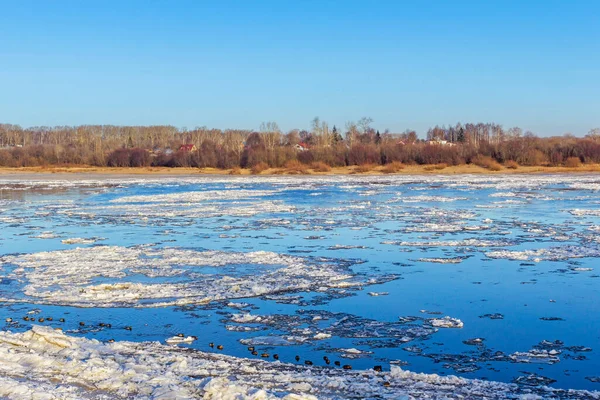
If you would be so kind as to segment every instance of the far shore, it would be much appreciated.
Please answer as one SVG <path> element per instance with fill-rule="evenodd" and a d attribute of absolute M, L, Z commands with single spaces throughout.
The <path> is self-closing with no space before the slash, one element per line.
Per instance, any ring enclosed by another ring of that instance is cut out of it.
<path fill-rule="evenodd" d="M 471 164 L 454 166 L 424 165 L 405 165 L 399 170 L 392 173 L 386 172 L 383 166 L 361 167 L 354 166 L 342 167 L 335 167 L 326 172 L 318 172 L 308 168 L 304 171 L 290 170 L 283 168 L 270 168 L 252 176 L 306 175 L 324 176 L 333 175 L 450 175 L 473 174 L 498 175 L 529 174 L 563 174 L 600 173 L 600 164 L 587 164 L 575 167 L 521 166 L 514 169 L 503 167 L 499 170 L 495 171 Z M 137 167 L 122 168 L 114 167 L 73 166 L 46 166 L 42 167 L 26 167 L 16 168 L 0 167 L 0 176 L 9 176 L 31 174 L 38 174 L 103 175 L 164 175 L 171 176 L 194 175 L 229 175 L 233 176 L 252 175 L 251 169 L 234 169 L 199 168 Z"/>

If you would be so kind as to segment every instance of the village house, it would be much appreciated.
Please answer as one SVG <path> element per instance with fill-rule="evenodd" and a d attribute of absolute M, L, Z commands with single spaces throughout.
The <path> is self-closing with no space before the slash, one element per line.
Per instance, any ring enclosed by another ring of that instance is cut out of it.
<path fill-rule="evenodd" d="M 162 155 L 166 155 L 168 156 L 173 154 L 173 150 L 170 148 L 154 147 L 153 149 L 148 152 L 150 152 L 152 156 Z"/>
<path fill-rule="evenodd" d="M 452 146 L 456 145 L 454 143 L 443 140 L 437 138 L 433 140 L 431 140 L 427 143 L 430 145 Z"/>
<path fill-rule="evenodd" d="M 184 144 L 179 147 L 178 151 L 188 152 L 192 152 L 197 150 L 196 146 L 193 144 Z"/>
<path fill-rule="evenodd" d="M 309 148 L 307 144 L 303 142 L 297 143 L 299 144 L 294 145 L 294 149 L 299 152 L 301 152 L 309 150 Z"/>

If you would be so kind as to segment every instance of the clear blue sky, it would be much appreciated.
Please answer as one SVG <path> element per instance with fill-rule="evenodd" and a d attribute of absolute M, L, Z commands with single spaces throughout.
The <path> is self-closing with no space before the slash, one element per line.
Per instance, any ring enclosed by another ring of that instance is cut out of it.
<path fill-rule="evenodd" d="M 24 125 L 127 124 L 172 124 L 179 127 L 257 128 L 262 121 L 277 121 L 282 129 L 307 128 L 315 115 L 338 126 L 366 115 L 374 118 L 374 128 L 396 131 L 414 128 L 421 134 L 431 125 L 470 121 L 498 122 L 507 127 L 517 125 L 544 136 L 571 132 L 580 136 L 600 124 L 600 1 L 507 0 L 439 1 L 309 1 L 200 1 L 52 1 L 0 0 L 0 121 Z"/>

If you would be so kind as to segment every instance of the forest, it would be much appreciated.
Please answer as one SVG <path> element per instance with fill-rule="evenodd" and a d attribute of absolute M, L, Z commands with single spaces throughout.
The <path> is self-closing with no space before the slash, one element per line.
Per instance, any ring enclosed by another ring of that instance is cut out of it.
<path fill-rule="evenodd" d="M 66 166 L 131 167 L 186 167 L 230 169 L 249 168 L 259 172 L 267 168 L 307 168 L 324 169 L 332 167 L 372 165 L 449 165 L 476 164 L 493 170 L 501 167 L 514 168 L 520 166 L 574 166 L 600 163 L 600 128 L 591 129 L 585 137 L 576 137 L 570 134 L 551 137 L 540 137 L 516 127 L 505 129 L 497 123 L 460 123 L 450 126 L 433 126 L 422 139 L 412 130 L 396 133 L 373 129 L 371 118 L 365 117 L 356 122 L 348 122 L 342 130 L 315 117 L 309 130 L 294 129 L 283 133 L 275 122 L 262 123 L 259 130 L 195 128 L 191 130 L 167 126 L 132 126 L 90 125 L 23 128 L 17 125 L 0 124 L 0 167 Z"/>

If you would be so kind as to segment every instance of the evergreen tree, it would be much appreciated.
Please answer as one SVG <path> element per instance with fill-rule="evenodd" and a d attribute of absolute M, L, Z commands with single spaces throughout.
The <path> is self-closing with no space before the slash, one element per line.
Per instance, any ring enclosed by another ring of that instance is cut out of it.
<path fill-rule="evenodd" d="M 379 130 L 377 130 L 375 137 L 375 143 L 378 144 L 381 142 L 381 136 Z"/>
<path fill-rule="evenodd" d="M 465 137 L 464 128 L 460 127 L 458 131 L 457 137 L 457 141 L 463 143 L 465 141 Z"/>
<path fill-rule="evenodd" d="M 334 144 L 343 141 L 343 139 L 341 135 L 338 131 L 335 125 L 334 124 L 332 131 L 332 139 Z"/>

